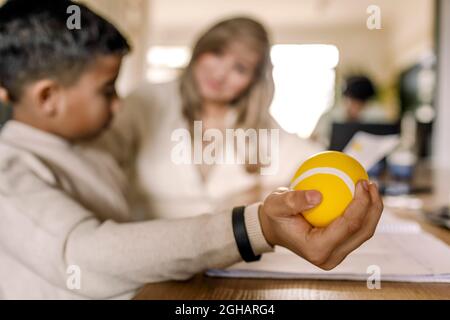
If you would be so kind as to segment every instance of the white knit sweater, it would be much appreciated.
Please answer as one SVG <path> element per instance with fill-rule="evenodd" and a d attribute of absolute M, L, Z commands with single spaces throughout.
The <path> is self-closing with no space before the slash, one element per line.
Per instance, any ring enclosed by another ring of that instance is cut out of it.
<path fill-rule="evenodd" d="M 18 299 L 131 298 L 145 283 L 176 279 L 185 279 L 207 268 L 225 267 L 241 260 L 233 235 L 230 211 L 174 220 L 156 220 L 132 223 L 125 193 L 127 182 L 115 161 L 106 154 L 93 150 L 85 150 L 58 137 L 15 121 L 9 121 L 0 133 L 0 298 Z M 257 214 L 259 205 L 248 206 L 245 213 L 246 224 L 254 252 L 258 254 L 272 250 L 263 236 Z M 69 289 L 67 283 L 72 274 L 68 266 L 76 266 L 80 272 L 81 288 Z"/>

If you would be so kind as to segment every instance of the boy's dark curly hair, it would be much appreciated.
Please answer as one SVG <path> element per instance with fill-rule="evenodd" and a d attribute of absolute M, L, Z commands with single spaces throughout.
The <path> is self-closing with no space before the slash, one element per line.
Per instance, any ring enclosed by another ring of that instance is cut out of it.
<path fill-rule="evenodd" d="M 0 86 L 6 89 L 10 99 L 13 103 L 20 100 L 23 88 L 29 83 L 44 78 L 52 78 L 65 85 L 69 85 L 77 80 L 81 74 L 98 56 L 114 54 L 124 55 L 131 49 L 124 36 L 109 22 L 92 11 L 84 5 L 67 0 L 32 0 L 9 0 L 0 9 Z M 66 25 L 72 11 L 67 9 L 74 5 L 80 9 L 81 28 L 72 30 Z"/>

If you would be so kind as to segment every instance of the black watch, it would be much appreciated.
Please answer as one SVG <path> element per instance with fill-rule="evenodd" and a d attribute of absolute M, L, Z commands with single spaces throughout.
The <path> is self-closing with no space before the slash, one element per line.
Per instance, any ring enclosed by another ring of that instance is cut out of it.
<path fill-rule="evenodd" d="M 232 223 L 233 231 L 236 243 L 241 256 L 244 261 L 248 262 L 257 261 L 261 259 L 261 255 L 256 256 L 253 251 L 248 235 L 245 223 L 244 213 L 246 206 L 242 206 L 240 207 L 235 207 L 232 212 Z"/>

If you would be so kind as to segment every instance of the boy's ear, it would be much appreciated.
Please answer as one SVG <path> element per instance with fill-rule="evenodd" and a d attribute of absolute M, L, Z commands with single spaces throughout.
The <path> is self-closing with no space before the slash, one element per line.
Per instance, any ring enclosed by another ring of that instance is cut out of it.
<path fill-rule="evenodd" d="M 1 102 L 5 103 L 5 104 L 10 102 L 9 96 L 7 91 L 4 87 L 0 86 L 0 104 Z"/>
<path fill-rule="evenodd" d="M 60 99 L 61 89 L 60 85 L 55 81 L 48 79 L 42 79 L 44 80 L 39 80 L 32 84 L 29 89 L 30 95 L 33 105 L 37 107 L 37 109 L 45 115 L 52 117 L 57 113 L 59 100 Z"/>

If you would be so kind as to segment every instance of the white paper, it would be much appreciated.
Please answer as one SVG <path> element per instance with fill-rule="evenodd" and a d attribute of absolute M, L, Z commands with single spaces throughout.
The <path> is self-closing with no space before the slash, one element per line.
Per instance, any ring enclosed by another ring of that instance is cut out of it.
<path fill-rule="evenodd" d="M 399 135 L 375 135 L 360 131 L 359 130 L 352 138 L 343 151 L 345 153 L 357 159 L 366 170 L 370 170 L 373 166 L 385 157 L 389 155 L 400 142 L 400 138 Z"/>
<path fill-rule="evenodd" d="M 366 281 L 371 274 L 369 266 L 376 266 L 380 269 L 381 281 L 428 282 L 439 282 L 450 283 L 450 247 L 438 239 L 429 234 L 422 231 L 419 224 L 401 219 L 395 217 L 386 210 L 373 238 L 368 241 L 346 258 L 341 264 L 331 271 L 324 271 L 318 268 L 284 248 L 276 247 L 275 252 L 264 254 L 260 261 L 249 263 L 238 263 L 226 269 L 213 269 L 207 271 L 207 275 L 221 277 L 265 278 L 280 279 L 314 279 L 355 280 Z"/>

